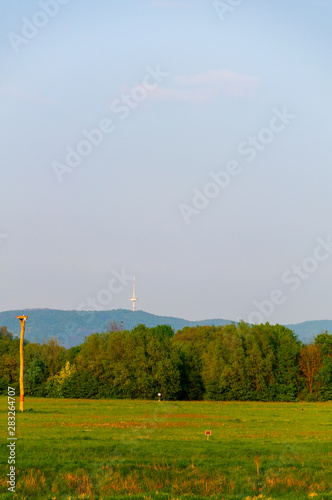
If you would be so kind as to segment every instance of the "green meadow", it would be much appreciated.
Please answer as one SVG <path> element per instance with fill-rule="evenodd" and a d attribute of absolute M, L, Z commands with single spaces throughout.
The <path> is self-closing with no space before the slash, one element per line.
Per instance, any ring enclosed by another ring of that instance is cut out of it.
<path fill-rule="evenodd" d="M 16 492 L 7 491 L 8 458 L 7 435 L 7 398 L 1 396 L 0 401 L 2 437 L 0 499 L 74 500 L 79 499 L 144 499 L 151 500 L 204 498 L 253 500 L 258 499 L 332 499 L 332 437 L 331 402 L 323 403 L 213 402 L 209 401 L 180 402 L 129 400 L 86 400 L 25 398 L 24 413 L 16 412 Z M 207 440 L 205 430 L 211 430 L 211 437 Z"/>

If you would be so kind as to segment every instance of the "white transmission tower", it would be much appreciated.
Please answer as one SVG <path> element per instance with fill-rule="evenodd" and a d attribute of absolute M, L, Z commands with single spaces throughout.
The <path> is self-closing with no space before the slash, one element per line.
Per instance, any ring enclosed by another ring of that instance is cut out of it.
<path fill-rule="evenodd" d="M 135 275 L 133 278 L 133 296 L 130 300 L 132 301 L 133 311 L 137 310 L 136 309 L 135 306 L 136 302 L 138 299 L 135 295 Z"/>

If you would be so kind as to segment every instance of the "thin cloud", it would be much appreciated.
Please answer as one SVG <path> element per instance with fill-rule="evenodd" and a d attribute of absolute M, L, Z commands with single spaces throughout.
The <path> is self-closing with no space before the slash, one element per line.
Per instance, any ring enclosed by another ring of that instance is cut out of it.
<path fill-rule="evenodd" d="M 193 6 L 188 3 L 176 1 L 177 0 L 151 0 L 150 2 L 145 4 L 144 7 L 147 8 L 162 8 L 160 9 L 167 8 L 176 8 L 181 7 L 192 8 Z"/>
<path fill-rule="evenodd" d="M 246 75 L 238 74 L 229 70 L 224 70 L 214 71 L 212 70 L 204 73 L 186 76 L 178 76 L 174 79 L 178 84 L 190 86 L 206 86 L 213 87 L 226 94 L 236 97 L 244 96 L 245 97 L 251 95 L 253 91 L 257 88 L 259 81 L 258 77 Z"/>
<path fill-rule="evenodd" d="M 312 4 L 314 6 L 320 6 L 327 7 L 331 8 L 332 7 L 331 2 L 330 0 L 308 0 L 308 3 Z"/>
<path fill-rule="evenodd" d="M 151 99 L 164 101 L 183 102 L 209 102 L 213 101 L 217 94 L 215 90 L 210 88 L 200 89 L 176 89 L 160 86 L 150 94 Z"/>
<path fill-rule="evenodd" d="M 55 106 L 60 104 L 55 101 L 49 99 L 21 89 L 20 87 L 6 84 L 2 84 L 0 88 L 1 93 L 5 95 L 10 96 L 20 101 Z"/>
<path fill-rule="evenodd" d="M 260 81 L 258 77 L 254 76 L 239 74 L 229 70 L 212 70 L 205 73 L 201 73 L 193 75 L 181 75 L 174 77 L 170 87 L 160 87 L 151 93 L 151 98 L 157 100 L 191 102 L 211 102 L 216 100 L 221 94 L 235 98 L 249 98 L 254 96 Z"/>

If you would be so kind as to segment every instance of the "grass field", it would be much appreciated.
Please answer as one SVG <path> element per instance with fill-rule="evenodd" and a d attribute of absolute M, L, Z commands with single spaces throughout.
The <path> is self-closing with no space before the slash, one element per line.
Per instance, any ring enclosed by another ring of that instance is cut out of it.
<path fill-rule="evenodd" d="M 331 403 L 160 402 L 129 400 L 65 400 L 26 398 L 24 414 L 16 413 L 17 440 L 16 455 L 17 478 L 16 493 L 7 491 L 8 458 L 7 435 L 7 398 L 0 397 L 1 431 L 4 437 L 1 456 L 0 498 L 51 500 L 101 499 L 122 498 L 155 500 L 193 498 L 244 499 L 332 499 L 332 436 Z M 212 430 L 210 440 L 206 439 L 205 430 Z"/>

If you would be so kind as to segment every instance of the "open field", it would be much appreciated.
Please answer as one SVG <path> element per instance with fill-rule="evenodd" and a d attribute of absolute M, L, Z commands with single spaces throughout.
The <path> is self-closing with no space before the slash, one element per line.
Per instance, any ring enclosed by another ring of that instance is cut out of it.
<path fill-rule="evenodd" d="M 222 499 L 332 499 L 332 424 L 331 415 L 332 403 L 166 402 L 127 400 L 79 400 L 26 398 L 24 414 L 16 413 L 17 437 L 16 459 L 17 475 L 16 494 L 7 491 L 8 449 L 5 444 L 1 448 L 0 498 L 51 500 L 102 499 L 118 498 L 145 499 L 215 498 Z M 1 396 L 0 403 L 2 437 L 7 438 L 7 399 Z M 208 442 L 204 434 L 204 430 L 211 430 L 212 434 Z"/>

